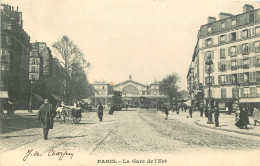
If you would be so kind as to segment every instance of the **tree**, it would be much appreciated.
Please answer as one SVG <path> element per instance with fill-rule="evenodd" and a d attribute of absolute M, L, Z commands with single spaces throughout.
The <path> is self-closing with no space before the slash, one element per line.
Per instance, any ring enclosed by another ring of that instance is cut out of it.
<path fill-rule="evenodd" d="M 83 97 L 82 95 L 83 93 L 87 94 L 87 92 L 85 92 L 86 88 L 87 87 L 84 87 L 89 85 L 86 74 L 84 70 L 85 68 L 89 68 L 90 67 L 90 63 L 85 60 L 87 59 L 84 59 L 84 55 L 79 49 L 67 36 L 63 36 L 63 37 L 52 45 L 52 46 L 59 56 L 59 58 L 62 63 L 64 67 L 65 75 L 65 102 L 68 103 L 72 102 L 73 99 L 78 99 L 79 97 Z"/>
<path fill-rule="evenodd" d="M 178 91 L 179 87 L 178 88 L 177 84 L 179 81 L 179 76 L 175 73 L 173 73 L 169 75 L 162 80 L 162 84 L 160 86 L 160 91 L 161 91 L 166 95 L 167 95 L 168 98 L 170 103 L 170 107 L 174 106 L 173 105 L 173 97 L 176 97 L 178 95 Z"/>
<path fill-rule="evenodd" d="M 182 90 L 179 92 L 180 96 L 179 95 L 180 99 L 187 99 L 189 95 L 189 92 L 186 90 Z"/>

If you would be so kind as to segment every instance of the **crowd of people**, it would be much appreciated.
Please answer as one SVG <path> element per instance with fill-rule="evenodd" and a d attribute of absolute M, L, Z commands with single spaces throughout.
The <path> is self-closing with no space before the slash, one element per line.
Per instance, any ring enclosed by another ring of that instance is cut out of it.
<path fill-rule="evenodd" d="M 240 106 L 238 110 L 235 114 L 236 115 L 234 124 L 241 129 L 246 129 L 248 128 L 249 120 L 249 115 L 248 108 L 244 106 Z M 177 106 L 174 110 L 174 107 L 170 107 L 169 105 L 165 104 L 161 104 L 157 106 L 157 111 L 161 111 L 164 112 L 166 116 L 165 119 L 166 121 L 168 118 L 169 112 L 170 110 L 174 112 L 176 111 L 176 114 L 179 114 L 180 109 L 181 110 L 186 112 L 188 109 L 189 116 L 186 117 L 188 118 L 192 118 L 193 110 L 194 112 L 194 108 L 193 106 L 181 105 Z M 220 112 L 217 106 L 214 106 L 212 110 L 209 110 L 210 107 L 208 106 L 204 108 L 203 107 L 199 107 L 198 109 L 200 112 L 200 117 L 203 117 L 204 114 L 206 116 L 204 117 L 208 117 L 210 113 L 209 111 L 211 111 L 212 114 L 210 115 L 214 116 L 214 123 L 212 117 L 212 123 L 216 124 L 215 125 L 215 127 L 219 127 L 219 123 Z M 254 107 L 253 114 L 254 124 L 252 125 L 257 126 L 255 125 L 260 124 L 260 110 Z"/>

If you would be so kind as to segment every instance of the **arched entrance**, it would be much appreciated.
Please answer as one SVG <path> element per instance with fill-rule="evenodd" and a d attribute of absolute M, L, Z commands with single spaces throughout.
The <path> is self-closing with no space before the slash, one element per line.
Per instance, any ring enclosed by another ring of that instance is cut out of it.
<path fill-rule="evenodd" d="M 137 88 L 136 87 L 132 85 L 129 85 L 125 87 L 122 89 L 122 94 L 125 95 L 139 95 L 139 92 Z"/>

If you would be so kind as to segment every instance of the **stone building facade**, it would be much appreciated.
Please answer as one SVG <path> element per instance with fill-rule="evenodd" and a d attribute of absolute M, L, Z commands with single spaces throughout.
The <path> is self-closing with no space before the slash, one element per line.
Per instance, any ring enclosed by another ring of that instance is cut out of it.
<path fill-rule="evenodd" d="M 245 104 L 248 106 L 253 105 L 257 106 L 260 101 L 260 9 L 254 9 L 254 7 L 246 4 L 243 8 L 243 13 L 237 15 L 233 15 L 228 13 L 219 13 L 219 21 L 214 17 L 209 17 L 207 24 L 201 26 L 198 35 L 198 40 L 194 50 L 190 67 L 187 76 L 188 89 L 190 93 L 190 97 L 193 101 L 194 104 L 201 103 L 196 105 L 208 103 L 209 95 L 213 99 L 213 103 L 218 106 L 220 110 L 236 110 L 239 102 Z M 201 99 L 201 95 L 202 93 L 205 100 Z M 206 62 L 212 62 L 212 64 L 206 64 Z M 209 94 L 209 85 L 211 89 Z"/>
<path fill-rule="evenodd" d="M 161 83 L 155 80 L 152 84 L 147 85 L 134 81 L 130 75 L 129 79 L 121 83 L 115 85 L 107 83 L 108 82 L 102 81 L 96 81 L 92 84 L 95 90 L 95 94 L 92 98 L 92 102 L 96 105 L 100 102 L 105 105 L 109 104 L 111 101 L 113 95 L 113 91 L 118 91 L 122 92 L 122 97 L 123 101 L 134 101 L 132 100 L 138 101 L 142 97 L 150 98 L 151 100 L 156 101 L 162 100 L 166 101 L 167 100 L 167 96 L 162 93 L 159 88 Z"/>
<path fill-rule="evenodd" d="M 23 28 L 23 24 L 22 13 L 18 10 L 18 6 L 15 10 L 12 6 L 5 4 L 1 4 L 1 44 L 0 42 L 1 48 L 1 59 L 0 63 L 1 69 L 0 81 L 1 85 L 1 91 L 8 91 L 8 96 L 13 100 L 15 100 L 16 104 L 19 108 L 28 107 L 23 103 L 28 103 L 29 91 L 29 59 L 31 47 L 30 42 L 30 37 Z"/>

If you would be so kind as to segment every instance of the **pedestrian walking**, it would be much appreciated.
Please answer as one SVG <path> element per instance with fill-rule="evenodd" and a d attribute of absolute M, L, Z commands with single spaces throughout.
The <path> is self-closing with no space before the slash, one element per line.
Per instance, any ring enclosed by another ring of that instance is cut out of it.
<path fill-rule="evenodd" d="M 110 106 L 110 108 L 108 114 L 113 115 L 114 110 L 113 105 L 112 103 Z"/>
<path fill-rule="evenodd" d="M 186 104 L 184 107 L 185 112 L 186 112 L 187 108 Z"/>
<path fill-rule="evenodd" d="M 254 125 L 255 127 L 257 122 L 258 123 L 260 124 L 259 120 L 260 118 L 259 109 L 255 108 L 254 109 L 253 114 L 254 121 Z"/>
<path fill-rule="evenodd" d="M 98 111 L 97 112 L 99 120 L 101 123 L 103 116 L 103 107 L 101 103 L 100 103 L 98 107 Z"/>
<path fill-rule="evenodd" d="M 194 107 L 190 106 L 189 111 L 190 118 L 192 118 L 193 108 Z"/>
<path fill-rule="evenodd" d="M 204 111 L 203 107 L 200 107 L 200 117 L 203 117 L 203 109 Z"/>
<path fill-rule="evenodd" d="M 245 128 L 246 130 L 247 128 L 247 124 L 249 123 L 248 116 L 248 111 L 244 108 L 240 108 L 239 119 L 236 121 L 235 125 L 241 129 Z"/>
<path fill-rule="evenodd" d="M 37 120 L 38 122 L 41 121 L 43 125 L 44 140 L 47 140 L 48 139 L 48 135 L 49 129 L 53 129 L 53 125 L 54 123 L 53 119 L 56 115 L 56 113 L 53 109 L 53 106 L 52 105 L 48 103 L 48 99 L 45 99 L 44 102 L 45 103 L 41 105 L 38 112 L 37 116 Z"/>
<path fill-rule="evenodd" d="M 165 104 L 164 107 L 164 111 L 166 115 L 165 121 L 166 120 L 168 119 L 169 110 Z"/>
<path fill-rule="evenodd" d="M 9 115 L 9 116 L 14 114 L 14 105 L 9 99 L 8 102 L 6 104 L 7 115 Z"/>
<path fill-rule="evenodd" d="M 248 110 L 249 109 L 245 107 L 244 110 L 244 124 L 246 130 L 247 128 L 247 126 L 249 123 Z"/>
<path fill-rule="evenodd" d="M 209 109 L 208 104 L 205 108 L 205 117 L 209 118 L 208 117 L 208 107 Z"/>
<path fill-rule="evenodd" d="M 219 127 L 219 111 L 217 107 L 214 107 L 214 115 L 215 123 L 215 127 Z"/>

